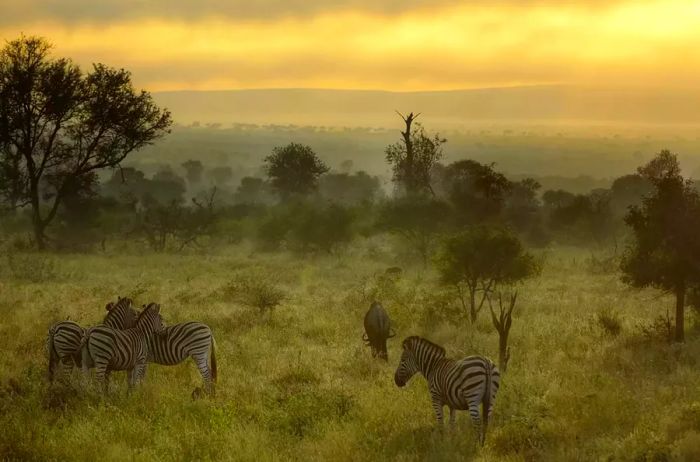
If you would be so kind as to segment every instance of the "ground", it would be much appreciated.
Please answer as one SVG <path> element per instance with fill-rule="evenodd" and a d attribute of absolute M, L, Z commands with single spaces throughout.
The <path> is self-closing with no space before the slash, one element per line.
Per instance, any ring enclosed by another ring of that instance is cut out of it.
<path fill-rule="evenodd" d="M 663 341 L 663 329 L 649 327 L 674 304 L 672 299 L 652 290 L 639 291 L 625 287 L 613 265 L 592 258 L 589 251 L 557 248 L 537 253 L 544 261 L 543 275 L 522 285 L 511 332 L 511 359 L 498 396 L 485 447 L 479 448 L 467 414 L 460 412 L 456 429 L 437 430 L 424 378 L 417 376 L 402 390 L 393 383 L 402 337 L 418 333 L 444 346 L 451 358 L 481 353 L 498 360 L 498 338 L 485 308 L 474 326 L 459 309 L 450 291 L 440 287 L 433 270 L 407 265 L 398 280 L 383 276 L 385 268 L 398 265 L 390 252 L 373 243 L 359 243 L 354 250 L 334 255 L 300 258 L 291 254 L 257 253 L 242 245 L 201 254 L 163 255 L 124 250 L 92 255 L 15 253 L 4 258 L 0 275 L 0 459 L 45 460 L 155 460 L 482 460 L 700 460 L 700 331 L 694 312 L 689 310 L 685 345 L 673 345 Z M 149 366 L 145 383 L 129 397 L 124 373 L 114 373 L 109 397 L 102 397 L 94 390 L 82 390 L 77 372 L 68 386 L 48 388 L 44 342 L 49 325 L 66 317 L 88 326 L 102 320 L 105 303 L 119 295 L 132 297 L 140 304 L 157 301 L 167 323 L 197 319 L 210 325 L 216 338 L 219 375 L 216 398 L 192 401 L 191 392 L 201 381 L 191 360 L 176 367 Z M 363 316 L 374 298 L 383 302 L 398 335 L 389 341 L 389 363 L 373 359 L 361 340 Z M 241 274 L 282 287 L 287 296 L 273 312 L 263 314 L 241 303 L 230 283 Z M 618 320 L 621 332 L 613 335 Z M 605 329 L 600 319 L 609 319 Z"/>

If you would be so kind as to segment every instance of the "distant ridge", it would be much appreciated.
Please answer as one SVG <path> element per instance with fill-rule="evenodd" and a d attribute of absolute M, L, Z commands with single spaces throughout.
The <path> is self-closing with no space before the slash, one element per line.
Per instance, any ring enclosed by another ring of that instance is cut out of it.
<path fill-rule="evenodd" d="M 424 122 L 437 127 L 448 127 L 484 123 L 541 123 L 700 124 L 700 90 L 685 91 L 664 89 L 558 86 L 553 85 L 445 91 L 396 92 L 373 90 L 273 89 L 216 91 L 175 91 L 154 93 L 155 100 L 172 110 L 176 122 L 187 124 L 197 121 L 204 123 L 220 123 L 224 126 L 234 123 L 279 124 L 362 127 L 396 127 L 396 115 L 393 110 L 422 112 Z"/>

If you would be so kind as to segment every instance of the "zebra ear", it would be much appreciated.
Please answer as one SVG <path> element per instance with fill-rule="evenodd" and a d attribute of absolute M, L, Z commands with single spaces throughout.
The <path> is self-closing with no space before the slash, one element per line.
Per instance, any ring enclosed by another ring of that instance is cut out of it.
<path fill-rule="evenodd" d="M 114 305 L 114 303 L 112 302 L 108 302 L 105 307 L 106 311 L 111 311 L 113 309 Z"/>
<path fill-rule="evenodd" d="M 160 313 L 160 304 L 154 304 L 154 305 L 153 309 L 155 313 Z"/>

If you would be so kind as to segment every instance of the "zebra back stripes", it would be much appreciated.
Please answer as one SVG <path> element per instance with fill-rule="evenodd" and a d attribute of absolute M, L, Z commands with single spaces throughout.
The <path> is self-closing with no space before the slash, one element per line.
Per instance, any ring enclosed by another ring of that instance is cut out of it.
<path fill-rule="evenodd" d="M 186 322 L 167 327 L 149 338 L 148 357 L 148 362 L 164 365 L 176 365 L 191 357 L 194 361 L 204 381 L 206 391 L 213 392 L 213 387 L 217 378 L 217 365 L 214 340 L 211 329 L 205 324 L 198 322 Z"/>
<path fill-rule="evenodd" d="M 439 424 L 443 423 L 443 408 L 446 404 L 450 410 L 450 423 L 454 424 L 456 410 L 469 410 L 472 421 L 480 433 L 480 443 L 484 443 L 489 419 L 500 383 L 500 372 L 492 361 L 482 356 L 469 356 L 460 360 L 447 359 L 443 348 L 421 337 L 414 336 L 404 339 L 401 360 L 395 374 L 395 383 L 402 388 L 414 374 L 421 372 L 428 382 L 432 403 Z M 483 426 L 479 413 L 479 404 L 482 408 Z"/>
<path fill-rule="evenodd" d="M 85 329 L 73 321 L 62 321 L 56 323 L 49 328 L 47 339 L 48 361 L 48 380 L 53 381 L 57 365 L 61 364 L 63 371 L 63 378 L 67 377 L 74 365 L 81 366 L 81 358 L 80 349 L 82 339 L 85 333 Z M 116 329 L 126 329 L 134 327 L 138 313 L 132 307 L 132 299 L 119 297 L 117 303 L 108 303 L 105 308 L 108 312 L 102 323 Z"/>
<path fill-rule="evenodd" d="M 113 370 L 128 370 L 129 389 L 140 382 L 145 373 L 149 339 L 154 333 L 163 330 L 163 325 L 159 305 L 152 303 L 142 311 L 136 322 L 136 327 L 122 331 L 103 325 L 93 327 L 87 330 L 82 345 L 82 353 L 83 373 L 87 375 L 89 363 L 94 364 L 97 381 L 102 383 L 107 392 L 109 373 Z"/>

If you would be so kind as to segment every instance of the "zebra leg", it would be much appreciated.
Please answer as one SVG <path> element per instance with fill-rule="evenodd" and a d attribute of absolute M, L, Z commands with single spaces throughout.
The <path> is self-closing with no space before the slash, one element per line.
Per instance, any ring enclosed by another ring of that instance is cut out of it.
<path fill-rule="evenodd" d="M 69 382 L 69 379 L 72 372 L 74 362 L 71 357 L 64 357 L 59 361 L 60 371 L 60 381 L 65 384 Z"/>
<path fill-rule="evenodd" d="M 454 428 L 456 419 L 456 412 L 455 408 L 450 407 L 450 421 L 449 419 L 451 429 Z"/>
<path fill-rule="evenodd" d="M 443 423 L 443 404 L 441 399 L 437 393 L 431 391 L 432 405 L 436 415 L 437 421 L 439 426 L 442 427 Z"/>
<path fill-rule="evenodd" d="M 197 353 L 192 355 L 192 358 L 196 365 L 201 375 L 204 382 L 204 389 L 208 395 L 212 392 L 212 378 L 208 363 L 207 353 Z"/>
<path fill-rule="evenodd" d="M 107 394 L 108 390 L 109 371 L 108 371 L 106 363 L 95 363 L 95 377 L 96 381 L 101 387 L 104 394 Z"/>

